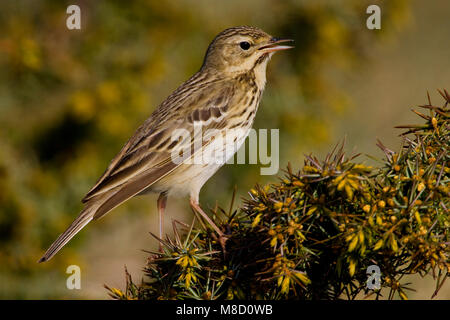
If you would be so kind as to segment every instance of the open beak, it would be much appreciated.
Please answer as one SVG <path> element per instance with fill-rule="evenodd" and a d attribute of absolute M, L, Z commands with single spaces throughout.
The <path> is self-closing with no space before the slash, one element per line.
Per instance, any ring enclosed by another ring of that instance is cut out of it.
<path fill-rule="evenodd" d="M 283 39 L 273 38 L 268 42 L 270 43 L 261 46 L 258 50 L 262 50 L 264 53 L 268 53 L 273 52 L 295 48 L 292 46 L 282 45 L 278 45 L 281 43 L 292 42 L 295 40 L 289 39 Z"/>

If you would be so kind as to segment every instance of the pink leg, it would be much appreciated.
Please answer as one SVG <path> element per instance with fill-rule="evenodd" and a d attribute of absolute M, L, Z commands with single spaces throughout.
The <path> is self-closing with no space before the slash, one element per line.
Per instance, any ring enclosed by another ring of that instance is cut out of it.
<path fill-rule="evenodd" d="M 159 196 L 157 202 L 158 211 L 159 215 L 159 238 L 163 240 L 164 226 L 164 214 L 167 201 L 167 194 L 166 192 L 162 192 Z M 162 244 L 160 242 L 159 244 L 159 251 L 163 252 L 162 248 Z"/>
<path fill-rule="evenodd" d="M 224 234 L 217 226 L 201 208 L 199 204 L 193 199 L 191 197 L 190 202 L 190 204 L 192 208 L 192 209 L 201 214 L 201 215 L 207 222 L 216 232 L 219 236 L 219 241 L 225 253 L 225 244 L 227 240 L 227 238 Z"/>

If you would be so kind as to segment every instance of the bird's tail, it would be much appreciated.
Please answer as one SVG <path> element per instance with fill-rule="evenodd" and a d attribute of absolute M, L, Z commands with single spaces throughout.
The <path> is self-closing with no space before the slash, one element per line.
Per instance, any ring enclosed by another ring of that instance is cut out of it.
<path fill-rule="evenodd" d="M 131 179 L 122 185 L 90 199 L 85 203 L 86 207 L 84 209 L 72 224 L 67 229 L 64 233 L 62 233 L 46 252 L 42 258 L 38 262 L 44 262 L 49 260 L 69 241 L 85 226 L 92 220 L 95 220 L 100 218 L 122 203 L 144 190 L 154 183 L 174 170 L 176 167 L 173 162 L 168 162 L 165 166 L 153 168 L 146 171 L 146 173 L 133 179 Z"/>
<path fill-rule="evenodd" d="M 38 262 L 41 263 L 49 260 L 68 242 L 85 226 L 92 220 L 98 206 L 89 206 L 84 209 L 80 214 L 72 223 L 53 243 Z"/>

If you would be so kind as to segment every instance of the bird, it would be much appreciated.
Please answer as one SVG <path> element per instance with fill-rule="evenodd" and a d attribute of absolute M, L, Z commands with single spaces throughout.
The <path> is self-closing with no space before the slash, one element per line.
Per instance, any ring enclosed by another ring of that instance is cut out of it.
<path fill-rule="evenodd" d="M 218 34 L 208 46 L 200 69 L 166 98 L 137 130 L 112 160 L 103 174 L 82 200 L 84 207 L 78 216 L 66 230 L 54 241 L 38 262 L 48 261 L 82 229 L 91 221 L 99 219 L 124 202 L 135 196 L 151 193 L 158 193 L 157 205 L 159 220 L 159 236 L 162 240 L 165 209 L 169 196 L 182 197 L 189 196 L 189 203 L 194 212 L 201 215 L 217 234 L 223 247 L 227 239 L 224 233 L 202 209 L 199 203 L 199 194 L 202 187 L 233 154 L 243 143 L 253 125 L 254 120 L 266 82 L 266 67 L 274 52 L 294 48 L 284 44 L 293 40 L 273 37 L 259 28 L 248 26 L 239 26 L 226 29 Z M 191 161 L 215 150 L 230 147 L 234 152 L 227 152 L 225 161 Z M 219 144 L 220 139 L 215 139 L 218 134 L 222 134 L 233 129 L 238 130 L 232 139 L 227 138 Z M 174 161 L 177 155 L 183 154 L 182 161 Z M 173 134 L 186 132 L 185 138 Z"/>

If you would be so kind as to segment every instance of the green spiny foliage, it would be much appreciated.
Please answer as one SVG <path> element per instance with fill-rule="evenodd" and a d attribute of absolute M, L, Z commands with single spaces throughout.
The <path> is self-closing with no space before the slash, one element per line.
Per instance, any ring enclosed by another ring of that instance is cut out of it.
<path fill-rule="evenodd" d="M 213 231 L 202 223 L 199 228 L 189 227 L 187 234 L 181 235 L 174 223 L 175 237 L 163 241 L 163 253 L 152 253 L 145 268 L 147 280 L 136 286 L 127 272 L 127 287 L 125 291 L 107 288 L 114 299 L 353 299 L 366 296 L 392 298 L 397 295 L 406 300 L 407 285 L 401 282 L 403 277 L 409 274 L 432 275 L 436 281 L 435 296 L 450 274 L 450 250 L 449 183 L 450 175 L 449 93 L 444 90 L 441 94 L 446 101 L 443 107 L 433 106 L 428 96 L 428 104 L 420 107 L 430 110 L 428 115 L 413 111 L 427 121 L 422 125 L 400 126 L 409 130 L 403 134 L 405 143 L 397 153 L 378 143 L 385 155 L 382 167 L 374 168 L 354 161 L 356 157 L 346 158 L 342 146 L 334 150 L 322 161 L 307 155 L 303 168 L 295 174 L 289 166 L 283 179 L 278 183 L 268 186 L 256 186 L 239 210 L 226 212 L 220 208 L 213 211 L 228 239 L 224 253 Z M 381 290 L 367 290 L 367 268 L 376 264 L 381 271 Z"/>

